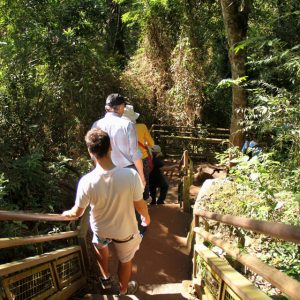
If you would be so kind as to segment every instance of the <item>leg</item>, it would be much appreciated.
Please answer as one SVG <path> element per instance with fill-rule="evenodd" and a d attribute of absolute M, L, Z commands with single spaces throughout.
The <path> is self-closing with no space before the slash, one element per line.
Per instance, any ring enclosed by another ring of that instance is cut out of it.
<path fill-rule="evenodd" d="M 149 162 L 148 158 L 144 158 L 146 159 L 143 159 L 143 170 L 146 183 L 143 195 L 143 199 L 146 200 L 148 200 L 149 196 L 149 170 L 150 172 L 149 167 Z"/>
<path fill-rule="evenodd" d="M 151 205 L 152 204 L 156 204 L 156 192 L 157 186 L 156 188 L 156 183 L 155 181 L 150 179 L 149 185 L 150 195 L 152 199 Z"/>
<path fill-rule="evenodd" d="M 129 279 L 130 279 L 132 270 L 132 262 L 131 260 L 128 262 L 124 262 L 126 263 L 119 262 L 118 269 L 118 274 L 120 286 L 120 291 L 121 293 L 125 293 L 127 291 Z"/>
<path fill-rule="evenodd" d="M 114 244 L 117 254 L 119 260 L 118 271 L 119 282 L 120 290 L 120 294 L 124 294 L 128 291 L 130 293 L 134 293 L 138 287 L 137 283 L 133 285 L 133 281 L 129 282 L 131 276 L 132 270 L 132 260 L 136 252 L 139 248 L 142 239 L 140 235 L 136 232 L 133 239 L 128 242 L 124 243 L 118 243 L 114 242 Z"/>
<path fill-rule="evenodd" d="M 109 278 L 110 275 L 109 270 L 108 264 L 109 258 L 109 249 L 107 245 L 105 246 L 100 245 L 99 247 L 99 244 L 94 244 L 94 247 L 96 251 L 97 264 L 98 264 L 100 271 L 101 274 L 103 278 Z"/>
<path fill-rule="evenodd" d="M 157 204 L 163 204 L 165 199 L 166 199 L 167 194 L 169 186 L 167 179 L 165 176 L 163 176 L 161 177 L 160 186 L 160 195 L 157 201 Z"/>

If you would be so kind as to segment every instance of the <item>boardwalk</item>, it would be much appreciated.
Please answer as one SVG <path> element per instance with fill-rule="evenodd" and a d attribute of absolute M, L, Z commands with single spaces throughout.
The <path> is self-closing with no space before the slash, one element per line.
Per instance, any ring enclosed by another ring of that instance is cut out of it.
<path fill-rule="evenodd" d="M 176 183 L 173 183 L 173 187 L 171 187 L 168 195 L 167 204 L 158 206 L 150 206 L 149 209 L 152 221 L 151 225 L 148 229 L 143 239 L 141 246 L 134 259 L 132 279 L 137 280 L 140 285 L 137 295 L 121 297 L 125 299 L 160 299 L 164 300 L 171 299 L 194 299 L 188 293 L 189 287 L 188 287 L 192 269 L 192 260 L 188 253 L 186 245 L 186 239 L 190 224 L 191 218 L 191 214 L 183 213 L 176 202 Z M 81 297 L 76 299 L 115 299 L 114 290 L 107 291 L 107 295 L 100 295 L 100 291 L 97 284 L 93 284 L 92 290 Z M 117 261 L 112 258 L 111 265 L 111 270 L 112 274 L 116 274 L 117 266 Z"/>

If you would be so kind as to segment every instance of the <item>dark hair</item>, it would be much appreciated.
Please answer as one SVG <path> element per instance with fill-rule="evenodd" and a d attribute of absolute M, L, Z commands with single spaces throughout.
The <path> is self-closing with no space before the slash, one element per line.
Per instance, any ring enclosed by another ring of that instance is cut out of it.
<path fill-rule="evenodd" d="M 107 155 L 108 152 L 110 147 L 110 139 L 107 133 L 97 128 L 92 128 L 92 129 L 88 131 L 85 137 L 85 141 L 88 148 L 91 153 L 97 158 L 101 158 Z"/>
<path fill-rule="evenodd" d="M 113 107 L 123 104 L 123 103 L 126 104 L 126 102 L 125 98 L 121 95 L 117 93 L 112 93 L 114 94 L 110 94 L 106 99 L 106 105 L 112 107 Z"/>

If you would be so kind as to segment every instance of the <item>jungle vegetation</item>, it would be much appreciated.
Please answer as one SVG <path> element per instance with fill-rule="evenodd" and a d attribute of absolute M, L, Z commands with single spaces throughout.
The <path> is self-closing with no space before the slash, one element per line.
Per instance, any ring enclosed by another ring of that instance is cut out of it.
<path fill-rule="evenodd" d="M 0 210 L 29 210 L 58 213 L 72 205 L 78 178 L 91 167 L 83 140 L 84 135 L 94 121 L 104 113 L 104 100 L 110 92 L 120 92 L 129 98 L 149 126 L 154 123 L 177 125 L 207 125 L 231 128 L 231 149 L 220 155 L 224 160 L 232 151 L 236 160 L 241 158 L 239 149 L 247 132 L 263 143 L 263 160 L 257 162 L 243 161 L 232 169 L 230 176 L 254 192 L 260 199 L 255 207 L 237 202 L 233 205 L 237 214 L 249 215 L 254 218 L 282 221 L 299 226 L 300 173 L 300 2 L 296 0 L 218 0 L 70 0 L 66 1 L 50 0 L 25 0 L 13 1 L 1 0 L 0 8 Z M 288 258 L 295 266 L 295 259 L 299 261 L 299 248 L 285 249 L 283 253 L 289 253 L 281 264 L 286 267 Z M 7 229 L 13 236 L 22 230 L 22 225 Z M 300 271 L 298 262 L 298 269 L 286 271 L 297 277 Z M 286 205 L 277 204 L 283 199 Z"/>

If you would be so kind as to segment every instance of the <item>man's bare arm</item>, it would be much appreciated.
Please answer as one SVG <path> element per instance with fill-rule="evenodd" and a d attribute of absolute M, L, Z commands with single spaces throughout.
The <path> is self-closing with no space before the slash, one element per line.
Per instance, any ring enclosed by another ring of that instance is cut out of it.
<path fill-rule="evenodd" d="M 146 202 L 142 199 L 138 201 L 134 201 L 134 206 L 137 211 L 141 216 L 143 223 L 144 223 L 148 226 L 150 223 L 150 217 L 148 212 L 148 208 Z"/>
<path fill-rule="evenodd" d="M 78 217 L 82 216 L 85 210 L 84 208 L 76 207 L 78 206 L 73 206 L 71 209 L 63 212 L 62 215 L 68 217 Z"/>

